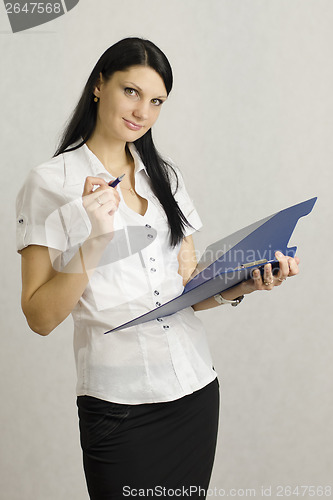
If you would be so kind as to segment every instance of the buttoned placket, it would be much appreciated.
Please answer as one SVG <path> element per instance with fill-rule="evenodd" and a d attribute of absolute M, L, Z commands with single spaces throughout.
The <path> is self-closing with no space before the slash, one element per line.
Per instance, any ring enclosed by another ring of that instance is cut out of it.
<path fill-rule="evenodd" d="M 155 319 L 158 324 L 165 335 L 168 343 L 174 372 L 184 393 L 188 393 L 192 391 L 192 386 L 189 380 L 192 380 L 195 373 L 184 352 L 184 349 L 177 335 L 177 325 L 173 326 L 173 320 L 166 316 Z M 150 252 L 148 269 L 149 269 L 150 280 L 149 280 L 152 287 L 153 301 L 155 308 L 160 306 L 164 302 L 162 298 L 162 293 L 160 289 L 162 284 L 160 278 L 159 269 L 160 265 L 159 260 L 162 258 L 160 252 L 156 251 L 158 247 L 152 245 L 149 248 Z M 151 227 L 147 222 L 145 226 L 148 232 Z M 158 283 L 155 288 L 155 283 Z"/>
<path fill-rule="evenodd" d="M 157 250 L 155 245 L 152 245 L 147 248 L 148 254 L 148 260 L 147 265 L 149 280 L 151 286 L 152 294 L 152 298 L 153 308 L 159 308 L 163 303 L 163 294 L 161 289 L 162 285 L 160 273 L 160 268 L 161 264 L 159 260 L 164 257 L 161 257 L 161 253 L 156 251 Z M 162 330 L 166 332 L 170 329 L 170 325 L 165 318 L 158 318 L 156 321 L 160 323 Z M 147 237 L 153 237 L 150 231 L 152 227 L 149 223 L 146 223 L 145 226 L 147 230 Z"/>
<path fill-rule="evenodd" d="M 160 274 L 160 265 L 159 260 L 160 258 L 156 250 L 156 246 L 153 244 L 147 246 L 147 262 L 145 262 L 147 273 L 151 288 L 151 294 L 153 309 L 162 306 L 162 298 Z M 146 213 L 143 217 L 143 222 L 147 232 L 146 234 L 148 241 L 149 239 L 153 243 L 155 228 L 152 225 L 154 220 L 149 220 L 151 211 L 155 209 L 150 199 L 149 194 L 146 190 L 138 171 L 136 172 L 135 179 L 136 189 L 139 195 L 148 200 L 148 207 Z"/>
<path fill-rule="evenodd" d="M 148 270 L 149 280 L 151 285 L 152 295 L 152 300 L 154 307 L 158 307 L 162 305 L 160 301 L 161 299 L 160 295 L 159 276 L 159 264 L 157 255 L 154 249 L 154 245 L 150 245 L 148 248 L 148 261 L 146 266 Z M 146 223 L 145 227 L 147 231 L 147 238 L 152 240 L 154 237 L 151 224 Z"/>
<path fill-rule="evenodd" d="M 159 259 L 161 258 L 154 249 L 154 245 L 148 245 L 149 253 L 148 262 L 143 261 L 144 266 L 145 266 L 152 293 L 152 308 L 160 307 L 163 303 L 161 285 Z M 146 213 L 142 218 L 138 213 L 137 216 L 137 222 L 143 224 L 147 231 L 146 237 L 149 241 L 154 239 L 153 231 L 149 231 L 153 228 L 149 219 L 149 213 L 152 203 L 149 198 L 149 194 L 146 190 L 140 175 L 142 169 L 135 171 L 135 188 L 139 195 L 148 200 L 148 205 Z M 162 329 L 166 334 L 170 329 L 170 325 L 166 318 L 158 318 L 158 323 L 160 323 Z M 100 172 L 96 175 L 103 178 L 108 182 L 114 180 L 114 177 L 106 171 L 104 172 Z M 89 160 L 92 167 L 95 171 L 99 166 L 98 164 L 99 160 L 94 158 L 91 154 L 88 154 Z M 126 204 L 120 190 L 120 195 L 124 205 L 124 209 L 135 217 L 135 212 L 130 209 Z M 139 166 L 135 158 L 136 167 L 140 167 Z"/>
<path fill-rule="evenodd" d="M 152 242 L 152 244 L 148 245 L 144 252 L 144 265 L 146 269 L 147 277 L 149 281 L 151 293 L 152 309 L 160 307 L 163 303 L 163 296 L 161 276 L 161 264 L 160 260 L 162 258 L 160 248 Z M 146 229 L 148 239 L 153 239 L 154 237 L 153 232 L 154 228 L 152 225 L 154 220 L 147 222 L 148 217 L 144 216 L 143 224 Z M 169 331 L 170 325 L 162 317 L 157 320 L 161 325 L 162 331 Z"/>

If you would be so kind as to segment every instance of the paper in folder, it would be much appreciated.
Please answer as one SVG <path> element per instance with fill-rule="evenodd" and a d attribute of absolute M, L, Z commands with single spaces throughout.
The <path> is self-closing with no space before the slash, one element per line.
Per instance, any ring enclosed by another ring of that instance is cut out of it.
<path fill-rule="evenodd" d="M 180 310 L 193 305 L 218 293 L 226 290 L 251 277 L 251 272 L 256 268 L 262 268 L 267 263 L 271 263 L 273 268 L 279 265 L 274 255 L 277 250 L 288 256 L 295 257 L 297 247 L 287 247 L 288 243 L 298 221 L 302 217 L 310 213 L 317 199 L 317 197 L 308 200 L 280 211 L 248 226 L 218 241 L 207 247 L 197 266 L 197 274 L 186 285 L 182 294 L 157 308 L 150 311 L 136 318 L 105 333 L 113 332 L 172 314 Z"/>

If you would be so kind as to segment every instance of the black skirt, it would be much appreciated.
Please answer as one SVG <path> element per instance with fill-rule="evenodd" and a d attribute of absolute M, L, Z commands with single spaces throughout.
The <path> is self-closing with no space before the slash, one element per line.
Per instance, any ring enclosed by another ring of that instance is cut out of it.
<path fill-rule="evenodd" d="M 134 497 L 163 498 L 175 497 L 197 499 L 205 499 L 208 488 L 215 454 L 218 424 L 219 404 L 219 385 L 216 378 L 212 383 L 192 394 L 171 402 L 134 405 L 110 403 L 88 396 L 79 396 L 77 400 L 80 423 L 80 433 L 84 467 L 89 494 L 92 500 L 115 500 Z"/>

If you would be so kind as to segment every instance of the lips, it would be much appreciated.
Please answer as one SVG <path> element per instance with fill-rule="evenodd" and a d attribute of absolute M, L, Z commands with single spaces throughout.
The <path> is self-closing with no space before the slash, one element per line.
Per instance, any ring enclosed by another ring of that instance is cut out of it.
<path fill-rule="evenodd" d="M 123 118 L 125 124 L 130 130 L 137 131 L 141 130 L 142 126 L 130 121 Z"/>

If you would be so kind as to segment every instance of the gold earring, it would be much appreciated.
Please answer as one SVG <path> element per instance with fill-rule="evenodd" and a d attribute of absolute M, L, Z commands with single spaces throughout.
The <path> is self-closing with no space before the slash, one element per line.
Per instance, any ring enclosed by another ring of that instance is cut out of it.
<path fill-rule="evenodd" d="M 94 98 L 94 102 L 96 103 L 100 100 L 99 99 L 96 95 Z"/>

